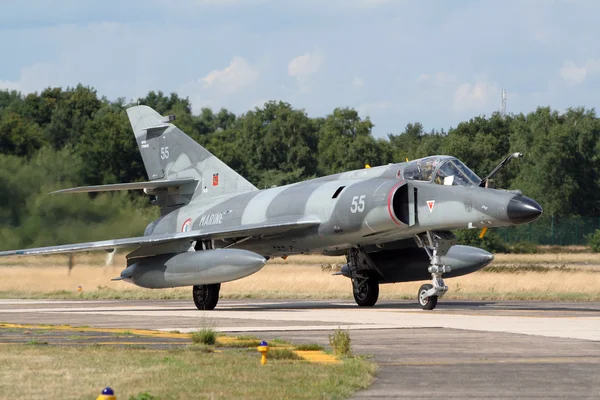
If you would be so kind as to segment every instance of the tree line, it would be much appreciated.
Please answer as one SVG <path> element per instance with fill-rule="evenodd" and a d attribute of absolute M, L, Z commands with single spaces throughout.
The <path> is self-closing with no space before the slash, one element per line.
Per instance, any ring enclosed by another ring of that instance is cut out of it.
<path fill-rule="evenodd" d="M 356 110 L 346 107 L 337 108 L 325 117 L 313 117 L 285 102 L 271 101 L 238 116 L 229 111 L 204 108 L 196 116 L 188 99 L 153 91 L 129 104 L 123 97 L 112 101 L 98 95 L 94 88 L 79 85 L 71 88 L 48 88 L 38 93 L 24 94 L 14 91 L 0 90 L 0 247 L 9 248 L 44 245 L 138 235 L 156 212 L 143 195 L 132 193 L 103 194 L 47 195 L 51 190 L 80 185 L 93 185 L 148 180 L 125 110 L 135 104 L 146 104 L 164 115 L 175 114 L 177 126 L 261 189 L 334 173 L 412 159 L 437 154 L 451 155 L 459 158 L 480 176 L 484 176 L 509 153 L 519 151 L 525 157 L 512 163 L 495 178 L 496 187 L 521 190 L 543 206 L 545 214 L 557 217 L 590 217 L 600 215 L 600 120 L 593 109 L 573 108 L 560 112 L 543 106 L 526 114 L 476 116 L 450 129 L 426 131 L 420 122 L 411 123 L 384 138 L 374 138 L 372 134 L 373 122 L 368 118 L 361 118 Z"/>

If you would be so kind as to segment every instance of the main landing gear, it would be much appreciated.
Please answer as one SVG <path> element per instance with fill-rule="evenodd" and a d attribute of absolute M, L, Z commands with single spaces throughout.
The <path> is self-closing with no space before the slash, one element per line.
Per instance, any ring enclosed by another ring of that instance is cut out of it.
<path fill-rule="evenodd" d="M 221 284 L 200 285 L 193 286 L 193 299 L 196 306 L 199 310 L 213 310 L 216 306 L 218 302 L 219 298 L 219 293 Z"/>
<path fill-rule="evenodd" d="M 372 306 L 376 304 L 379 294 L 379 285 L 376 275 L 369 271 L 367 271 L 363 274 L 361 274 L 354 279 L 352 279 L 354 299 L 359 306 Z"/>
<path fill-rule="evenodd" d="M 451 267 L 443 265 L 441 262 L 440 257 L 445 255 L 452 246 L 456 244 L 456 237 L 451 232 L 437 231 L 429 231 L 424 234 L 415 236 L 415 240 L 418 246 L 426 251 L 430 259 L 430 264 L 428 271 L 432 277 L 432 284 L 424 284 L 419 289 L 417 299 L 423 310 L 432 310 L 436 307 L 438 300 L 449 290 L 443 281 L 442 274 L 451 272 Z"/>
<path fill-rule="evenodd" d="M 357 304 L 362 307 L 369 307 L 375 305 L 378 299 L 379 293 L 379 282 L 378 273 L 374 264 L 368 255 L 363 249 L 352 248 L 347 255 L 347 264 L 342 267 L 341 274 L 352 279 L 353 295 Z"/>

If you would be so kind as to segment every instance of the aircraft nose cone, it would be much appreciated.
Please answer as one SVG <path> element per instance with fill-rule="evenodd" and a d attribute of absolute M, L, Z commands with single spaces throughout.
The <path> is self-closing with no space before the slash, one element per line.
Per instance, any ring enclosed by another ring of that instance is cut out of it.
<path fill-rule="evenodd" d="M 534 200 L 525 196 L 516 196 L 510 200 L 507 209 L 507 216 L 510 221 L 516 224 L 521 224 L 533 221 L 541 215 L 543 211 L 541 206 Z"/>

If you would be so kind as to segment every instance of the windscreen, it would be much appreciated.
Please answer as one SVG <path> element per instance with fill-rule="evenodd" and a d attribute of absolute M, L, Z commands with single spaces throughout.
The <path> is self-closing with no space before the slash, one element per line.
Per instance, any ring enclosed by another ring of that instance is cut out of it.
<path fill-rule="evenodd" d="M 478 186 L 482 180 L 458 159 L 447 159 L 439 168 L 436 173 L 434 181 L 438 184 L 448 185 L 471 186 Z"/>
<path fill-rule="evenodd" d="M 482 180 L 463 163 L 458 159 L 450 157 L 443 157 L 433 156 L 412 161 L 407 163 L 403 172 L 403 177 L 406 179 L 433 182 L 444 185 L 478 186 Z"/>

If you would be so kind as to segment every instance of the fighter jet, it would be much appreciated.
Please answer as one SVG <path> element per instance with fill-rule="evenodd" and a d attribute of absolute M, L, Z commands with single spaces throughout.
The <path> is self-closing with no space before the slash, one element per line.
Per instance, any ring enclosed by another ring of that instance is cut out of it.
<path fill-rule="evenodd" d="M 461 276 L 481 269 L 492 261 L 493 255 L 479 248 L 458 245 L 452 230 L 509 226 L 531 222 L 540 216 L 542 209 L 538 203 L 517 191 L 499 190 L 488 187 L 489 179 L 517 154 L 509 156 L 483 180 L 458 159 L 450 156 L 436 156 L 331 175 L 279 187 L 259 190 L 174 125 L 174 115 L 164 117 L 148 106 L 138 105 L 126 110 L 149 178 L 147 182 L 78 187 L 52 193 L 72 193 L 129 190 L 141 190 L 154 197 L 153 204 L 160 208 L 160 217 L 148 225 L 143 236 L 139 237 L 0 252 L 0 256 L 50 254 L 128 248 L 127 265 L 118 278 L 144 288 L 163 288 L 193 286 L 192 299 L 199 310 L 213 310 L 217 305 L 221 283 L 243 278 L 260 270 L 270 258 L 302 254 L 346 255 L 347 262 L 338 274 L 351 279 L 354 298 L 358 306 L 374 306 L 378 300 L 380 284 L 431 279 L 431 284 L 422 284 L 416 296 L 422 309 L 434 310 L 438 301 L 448 290 L 443 278 Z"/>

